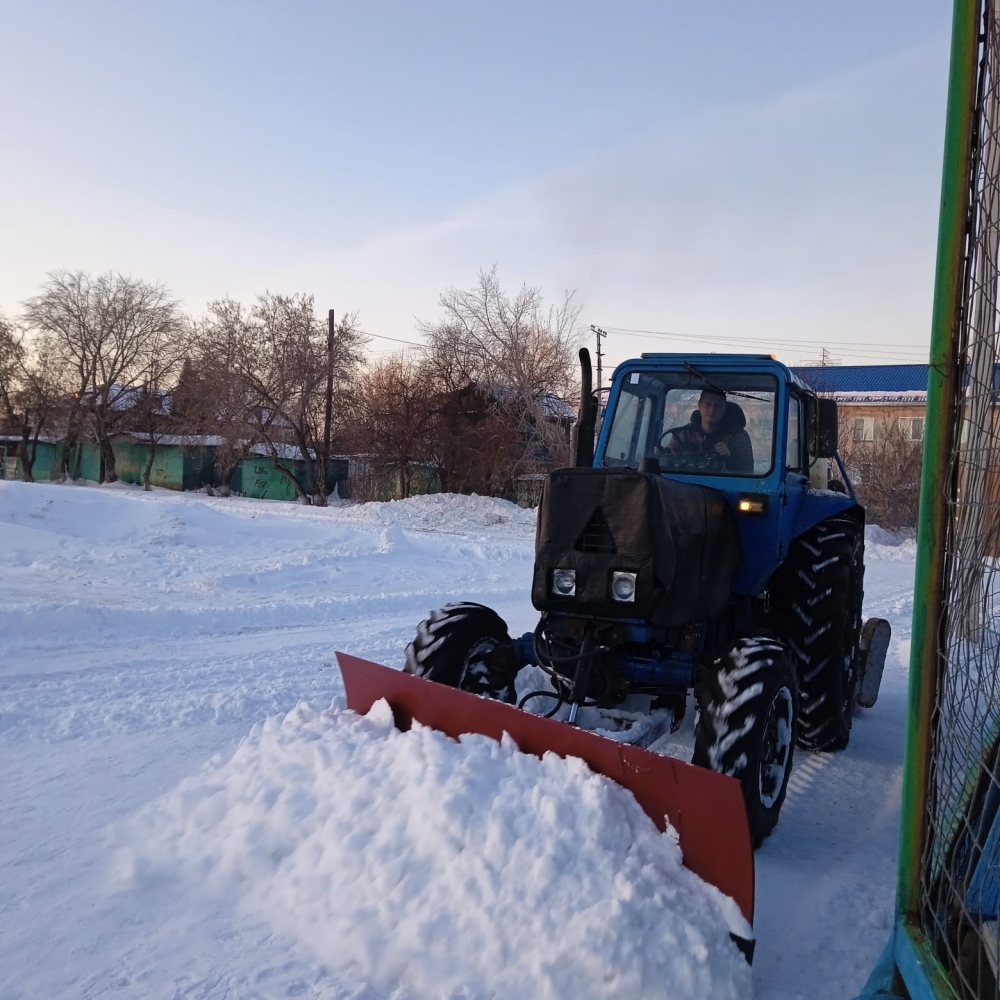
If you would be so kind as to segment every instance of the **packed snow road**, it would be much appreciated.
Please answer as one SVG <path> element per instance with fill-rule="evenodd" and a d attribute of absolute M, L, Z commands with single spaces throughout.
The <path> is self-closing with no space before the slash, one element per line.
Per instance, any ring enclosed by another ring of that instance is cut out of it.
<path fill-rule="evenodd" d="M 494 606 L 518 633 L 535 624 L 529 596 L 534 514 L 493 499 L 434 496 L 396 503 L 311 509 L 292 505 L 115 488 L 0 483 L 0 997 L 314 997 L 396 1000 L 430 997 L 731 996 L 845 998 L 860 988 L 888 933 L 893 901 L 914 547 L 869 528 L 865 613 L 890 618 L 895 632 L 878 706 L 857 717 L 849 750 L 837 755 L 798 753 L 780 824 L 758 854 L 757 953 L 751 976 L 728 946 L 728 904 L 679 866 L 668 838 L 658 837 L 627 795 L 568 762 L 537 762 L 485 740 L 454 744 L 432 733 L 394 734 L 377 712 L 362 720 L 342 712 L 336 648 L 398 666 L 417 620 L 446 600 L 472 598 Z M 673 749 L 689 753 L 690 732 L 683 728 Z"/>

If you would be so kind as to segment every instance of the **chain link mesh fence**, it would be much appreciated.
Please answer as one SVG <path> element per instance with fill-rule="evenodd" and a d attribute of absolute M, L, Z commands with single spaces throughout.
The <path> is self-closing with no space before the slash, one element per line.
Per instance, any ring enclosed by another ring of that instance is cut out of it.
<path fill-rule="evenodd" d="M 969 213 L 956 353 L 958 368 L 955 397 L 951 402 L 951 449 L 948 481 L 940 486 L 947 491 L 946 571 L 939 635 L 938 669 L 930 738 L 931 765 L 920 894 L 920 922 L 949 978 L 957 998 L 1000 998 L 1000 924 L 1000 585 L 1000 413 L 997 406 L 998 294 L 1000 235 L 1000 31 L 997 16 L 1000 0 L 984 2 L 972 142 Z"/>

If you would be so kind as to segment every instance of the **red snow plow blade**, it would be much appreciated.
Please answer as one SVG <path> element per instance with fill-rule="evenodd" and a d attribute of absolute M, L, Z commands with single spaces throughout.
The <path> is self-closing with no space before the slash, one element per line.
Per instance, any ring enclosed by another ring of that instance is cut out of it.
<path fill-rule="evenodd" d="M 506 731 L 522 751 L 540 756 L 546 752 L 581 758 L 594 770 L 628 789 L 661 832 L 665 827 L 665 815 L 678 833 L 686 867 L 734 899 L 747 921 L 752 924 L 754 905 L 754 865 L 752 845 L 742 792 L 737 780 L 515 708 L 507 704 L 483 698 L 340 652 L 336 654 L 344 679 L 348 708 L 365 715 L 376 701 L 384 698 L 392 709 L 397 727 L 404 731 L 415 720 L 455 738 L 468 733 L 479 733 L 499 740 Z"/>

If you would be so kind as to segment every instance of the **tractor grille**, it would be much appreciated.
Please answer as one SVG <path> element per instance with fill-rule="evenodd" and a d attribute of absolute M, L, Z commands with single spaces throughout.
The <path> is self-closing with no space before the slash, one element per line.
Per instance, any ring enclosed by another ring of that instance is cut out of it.
<path fill-rule="evenodd" d="M 614 538 L 602 509 L 598 506 L 594 511 L 574 547 L 576 551 L 586 553 L 615 554 L 617 550 Z"/>

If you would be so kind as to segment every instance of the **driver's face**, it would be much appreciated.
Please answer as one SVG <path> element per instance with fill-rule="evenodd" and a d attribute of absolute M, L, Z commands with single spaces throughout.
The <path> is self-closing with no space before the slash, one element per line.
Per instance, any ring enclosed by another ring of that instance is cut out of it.
<path fill-rule="evenodd" d="M 703 429 L 710 432 L 715 425 L 719 423 L 725 411 L 725 397 L 713 393 L 706 393 L 700 399 L 698 405 Z"/>

